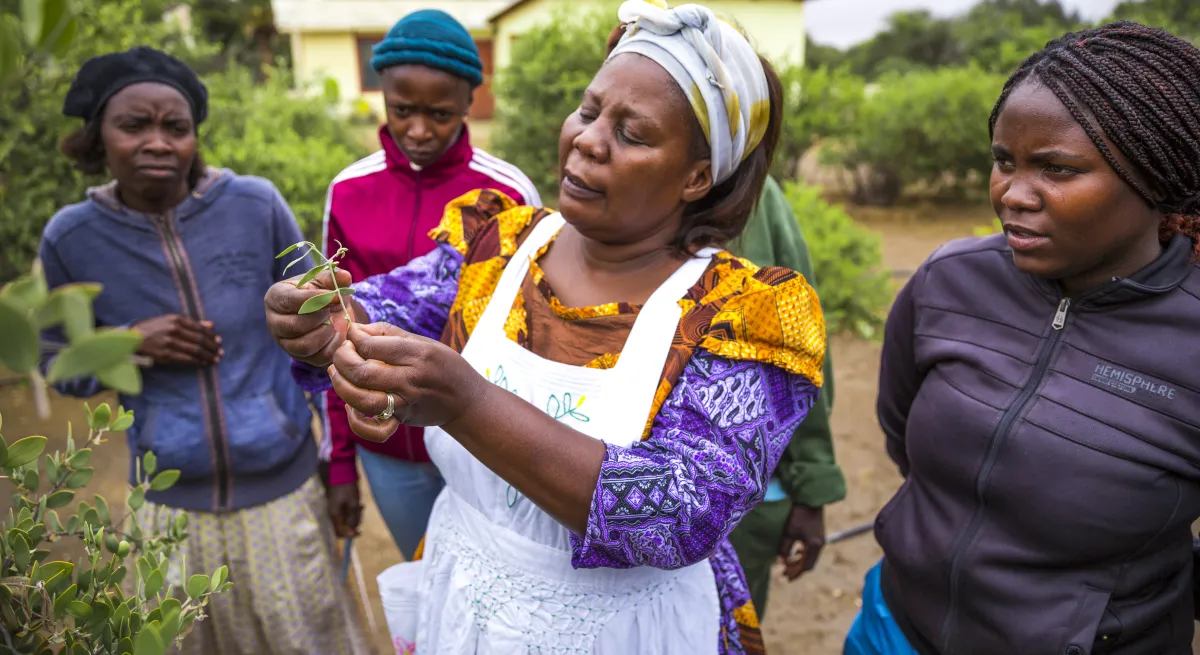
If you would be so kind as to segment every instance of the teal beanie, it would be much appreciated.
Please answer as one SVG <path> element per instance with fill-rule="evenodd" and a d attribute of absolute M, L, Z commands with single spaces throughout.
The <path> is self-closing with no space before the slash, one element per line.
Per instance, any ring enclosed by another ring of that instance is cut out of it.
<path fill-rule="evenodd" d="M 474 41 L 464 26 L 444 11 L 428 9 L 410 13 L 394 25 L 383 40 L 374 47 L 371 65 L 377 72 L 389 67 L 405 64 L 417 64 L 444 71 L 468 81 L 474 89 L 482 83 L 482 63 Z"/>

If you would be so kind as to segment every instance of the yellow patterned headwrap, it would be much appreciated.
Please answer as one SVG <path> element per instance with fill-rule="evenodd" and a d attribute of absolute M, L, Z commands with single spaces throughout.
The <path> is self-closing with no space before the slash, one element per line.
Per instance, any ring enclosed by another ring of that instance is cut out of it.
<path fill-rule="evenodd" d="M 688 97 L 710 146 L 715 183 L 719 184 L 730 178 L 744 159 L 759 145 L 766 131 L 770 113 L 769 90 L 765 72 L 758 56 L 743 34 L 729 24 L 720 20 L 706 7 L 689 3 L 669 10 L 664 0 L 628 0 L 618 9 L 621 22 L 631 24 L 608 59 L 629 52 L 638 53 L 656 62 L 669 73 Z"/>

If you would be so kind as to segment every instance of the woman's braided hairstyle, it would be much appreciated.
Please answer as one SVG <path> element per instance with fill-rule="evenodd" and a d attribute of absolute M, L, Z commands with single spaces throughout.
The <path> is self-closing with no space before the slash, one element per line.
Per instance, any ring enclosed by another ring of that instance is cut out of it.
<path fill-rule="evenodd" d="M 1159 236 L 1165 242 L 1175 234 L 1185 234 L 1193 240 L 1196 257 L 1200 262 L 1200 49 L 1168 32 L 1129 21 L 1119 21 L 1093 29 L 1066 34 L 1048 43 L 1045 48 L 1026 59 L 1005 84 L 989 120 L 989 134 L 993 133 L 999 115 L 1013 89 L 1034 78 L 1056 94 L 1119 176 L 1164 217 Z M 1135 168 L 1146 183 L 1140 183 L 1116 158 L 1104 142 L 1105 135 Z"/>

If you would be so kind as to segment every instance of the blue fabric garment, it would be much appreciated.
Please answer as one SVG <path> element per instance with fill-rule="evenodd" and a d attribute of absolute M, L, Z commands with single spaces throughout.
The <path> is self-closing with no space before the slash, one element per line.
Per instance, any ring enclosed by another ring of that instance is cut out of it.
<path fill-rule="evenodd" d="M 212 322 L 226 354 L 217 366 L 201 368 L 157 366 L 143 369 L 143 393 L 119 398 L 121 404 L 135 413 L 135 423 L 127 433 L 131 458 L 140 458 L 148 450 L 155 452 L 159 470 L 179 469 L 182 477 L 170 490 L 148 493 L 148 500 L 171 507 L 203 511 L 230 511 L 270 502 L 296 490 L 316 472 L 317 455 L 308 400 L 290 374 L 290 357 L 275 344 L 267 328 L 262 299 L 273 282 L 284 279 L 284 268 L 295 256 L 277 260 L 274 255 L 303 239 L 294 217 L 278 191 L 268 180 L 210 169 L 204 180 L 184 201 L 164 215 L 145 215 L 122 206 L 112 184 L 90 190 L 86 201 L 60 209 L 44 230 L 39 254 L 49 288 L 80 282 L 99 282 L 104 288 L 93 304 L 97 327 L 129 326 L 148 318 L 177 313 Z M 59 392 L 85 398 L 104 390 L 95 378 L 86 378 L 55 385 Z M 63 342 L 61 331 L 51 330 L 44 336 L 50 342 Z M 310 264 L 299 264 L 288 273 L 305 270 Z"/>
<path fill-rule="evenodd" d="M 410 13 L 394 25 L 382 41 L 374 46 L 371 64 L 374 70 L 379 71 L 389 67 L 405 64 L 417 64 L 444 71 L 471 82 L 472 88 L 479 86 L 483 79 L 483 66 L 474 40 L 464 26 L 444 11 L 428 9 Z"/>
<path fill-rule="evenodd" d="M 771 502 L 789 499 L 778 476 L 773 476 L 770 480 L 762 502 Z"/>
<path fill-rule="evenodd" d="M 884 600 L 880 585 L 881 563 L 877 563 L 866 575 L 863 593 L 862 608 L 855 620 L 845 641 L 843 655 L 917 655 L 895 622 Z"/>
<path fill-rule="evenodd" d="M 434 465 L 429 462 L 411 462 L 381 454 L 359 447 L 357 451 L 374 499 L 383 519 L 405 559 L 411 561 L 416 549 L 425 533 L 434 502 L 444 486 L 444 481 Z"/>

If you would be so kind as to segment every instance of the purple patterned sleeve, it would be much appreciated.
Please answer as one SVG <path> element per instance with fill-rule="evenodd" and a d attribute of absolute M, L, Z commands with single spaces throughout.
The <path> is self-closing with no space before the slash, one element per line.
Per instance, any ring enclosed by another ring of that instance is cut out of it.
<path fill-rule="evenodd" d="M 389 272 L 367 278 L 353 285 L 356 300 L 364 309 L 370 322 L 386 322 L 412 333 L 438 340 L 448 320 L 450 310 L 456 297 L 463 256 L 451 246 L 439 243 L 433 251 Z M 306 392 L 314 393 L 330 389 L 327 371 L 293 360 L 292 376 Z"/>
<path fill-rule="evenodd" d="M 655 419 L 650 437 L 629 447 L 607 446 L 584 537 L 572 535 L 573 565 L 578 568 L 625 568 L 643 565 L 672 569 L 691 565 L 714 554 L 745 514 L 762 500 L 771 474 L 797 425 L 804 419 L 819 390 L 806 378 L 760 362 L 727 360 L 700 350 L 693 357 Z"/>

